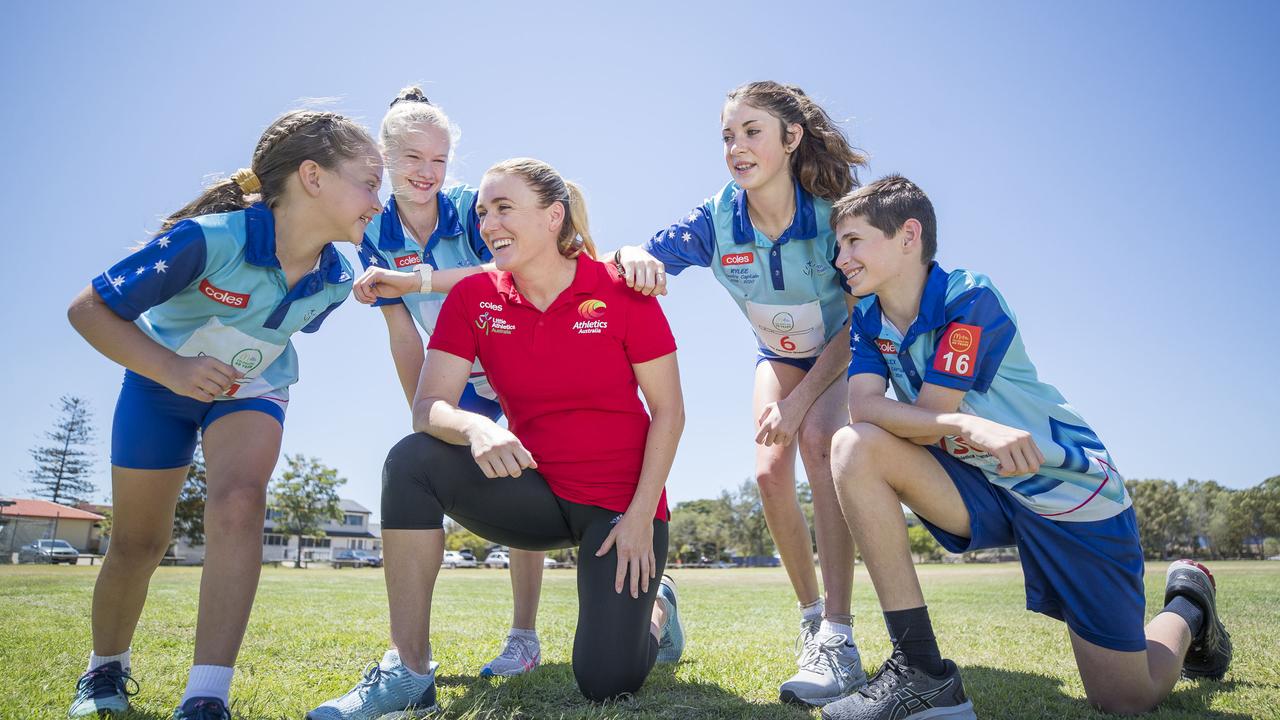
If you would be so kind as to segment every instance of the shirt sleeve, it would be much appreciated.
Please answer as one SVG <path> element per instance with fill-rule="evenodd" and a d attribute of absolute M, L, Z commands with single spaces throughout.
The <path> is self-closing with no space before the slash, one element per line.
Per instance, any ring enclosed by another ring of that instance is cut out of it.
<path fill-rule="evenodd" d="M 667 273 L 676 275 L 689 266 L 710 267 L 714 255 L 715 241 L 714 224 L 707 206 L 703 205 L 691 211 L 689 215 L 657 233 L 641 247 L 665 264 Z"/>
<path fill-rule="evenodd" d="M 927 364 L 924 382 L 959 390 L 985 392 L 990 386 L 1017 331 L 1015 320 L 1005 311 L 997 293 L 991 287 L 979 286 L 969 290 L 946 304 L 945 321 L 931 360 Z"/>
<path fill-rule="evenodd" d="M 188 220 L 180 222 L 92 280 L 92 286 L 114 312 L 125 320 L 132 321 L 150 308 L 162 304 L 201 278 L 205 271 L 207 247 L 203 231 L 197 223 Z"/>
<path fill-rule="evenodd" d="M 676 344 L 667 319 L 656 297 L 647 297 L 636 294 L 630 300 L 626 331 L 623 342 L 624 350 L 629 361 L 633 364 L 644 363 L 676 351 Z"/>
<path fill-rule="evenodd" d="M 472 330 L 473 324 L 469 319 L 466 312 L 467 302 L 464 292 L 459 292 L 461 284 L 448 293 L 439 313 L 435 329 L 430 338 L 428 349 L 441 350 L 471 362 L 475 360 L 477 352 L 476 338 Z"/>
<path fill-rule="evenodd" d="M 479 229 L 479 219 L 473 202 L 468 210 L 464 223 L 464 233 L 472 250 L 482 263 L 486 263 L 492 261 L 492 254 L 481 236 Z"/>
<path fill-rule="evenodd" d="M 851 357 L 847 377 L 851 377 L 857 374 L 874 374 L 887 379 L 890 375 L 888 365 L 875 342 L 880 329 L 867 327 L 862 308 L 854 309 L 850 323 L 850 341 Z"/>

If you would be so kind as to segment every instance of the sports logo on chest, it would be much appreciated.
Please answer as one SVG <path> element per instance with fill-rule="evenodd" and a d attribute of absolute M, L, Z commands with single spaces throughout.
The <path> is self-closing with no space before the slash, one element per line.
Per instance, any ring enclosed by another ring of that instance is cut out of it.
<path fill-rule="evenodd" d="M 891 340 L 883 338 L 876 338 L 875 342 L 881 354 L 888 355 L 897 355 L 898 351 L 897 345 Z"/>
<path fill-rule="evenodd" d="M 721 265 L 723 273 L 727 279 L 741 285 L 751 285 L 760 279 L 761 273 L 755 268 L 755 253 L 747 252 L 726 254 L 721 256 Z"/>
<path fill-rule="evenodd" d="M 250 293 L 237 293 L 222 289 L 214 285 L 206 278 L 201 281 L 199 286 L 200 292 L 205 296 L 214 301 L 235 309 L 243 309 L 247 307 L 250 299 Z"/>
<path fill-rule="evenodd" d="M 516 330 L 516 325 L 492 313 L 503 311 L 503 305 L 482 300 L 479 304 L 480 313 L 475 320 L 475 324 L 478 329 L 483 331 L 486 336 L 491 334 L 504 335 L 509 335 Z"/>
<path fill-rule="evenodd" d="M 831 264 L 807 260 L 804 265 L 803 272 L 806 276 L 823 275 L 832 270 Z"/>
<path fill-rule="evenodd" d="M 394 258 L 394 263 L 397 268 L 403 268 L 421 264 L 422 260 L 417 253 L 412 253 L 400 256 Z"/>
<path fill-rule="evenodd" d="M 582 319 L 574 323 L 571 329 L 580 335 L 593 334 L 601 334 L 608 328 L 608 321 L 603 319 L 607 307 L 606 303 L 597 299 L 590 299 L 581 303 L 578 307 L 578 314 Z"/>

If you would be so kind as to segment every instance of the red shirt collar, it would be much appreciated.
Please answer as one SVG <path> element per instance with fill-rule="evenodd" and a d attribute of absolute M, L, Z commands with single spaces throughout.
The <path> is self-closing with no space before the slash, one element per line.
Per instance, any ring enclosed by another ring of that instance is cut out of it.
<path fill-rule="evenodd" d="M 602 273 L 607 272 L 605 265 L 593 259 L 584 252 L 578 255 L 574 278 L 568 287 L 546 310 L 551 311 L 567 298 L 594 292 L 600 283 Z M 496 290 L 504 299 L 514 305 L 532 305 L 518 292 L 512 273 L 500 270 L 497 274 Z"/>

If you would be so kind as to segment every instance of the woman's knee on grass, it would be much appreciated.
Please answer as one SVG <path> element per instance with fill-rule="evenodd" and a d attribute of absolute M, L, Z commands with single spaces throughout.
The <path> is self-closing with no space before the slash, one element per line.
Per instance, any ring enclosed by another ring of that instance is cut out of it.
<path fill-rule="evenodd" d="M 576 680 L 581 693 L 588 699 L 594 702 L 603 702 L 638 692 L 648 673 L 618 667 L 618 658 L 614 657 L 597 663 L 583 663 L 587 667 L 580 668 L 575 664 L 574 671 Z"/>

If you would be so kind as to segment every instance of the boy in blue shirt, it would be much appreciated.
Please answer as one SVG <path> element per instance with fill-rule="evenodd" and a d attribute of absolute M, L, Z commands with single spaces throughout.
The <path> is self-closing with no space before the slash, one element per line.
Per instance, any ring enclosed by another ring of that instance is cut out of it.
<path fill-rule="evenodd" d="M 833 438 L 832 467 L 842 507 L 876 589 L 895 651 L 864 689 L 824 708 L 823 719 L 974 718 L 955 664 L 940 655 L 911 558 L 901 504 L 906 504 L 951 553 L 1016 544 L 1024 570 L 1028 608 L 1065 621 L 1089 702 L 1106 713 L 1145 713 L 1166 697 L 1179 676 L 1222 678 L 1231 660 L 1231 641 L 1216 612 L 1213 576 L 1200 564 L 1182 559 L 1169 566 L 1164 609 L 1144 629 L 1143 558 L 1130 498 L 1105 446 L 1055 388 L 1039 380 L 1023 346 L 1015 315 L 987 277 L 962 270 L 947 272 L 934 263 L 936 224 L 931 203 L 914 182 L 892 175 L 846 196 L 834 205 L 831 217 L 839 247 L 837 263 L 855 295 L 864 297 L 852 313 L 849 379 L 850 424 Z M 884 397 L 891 383 L 898 401 Z"/>

